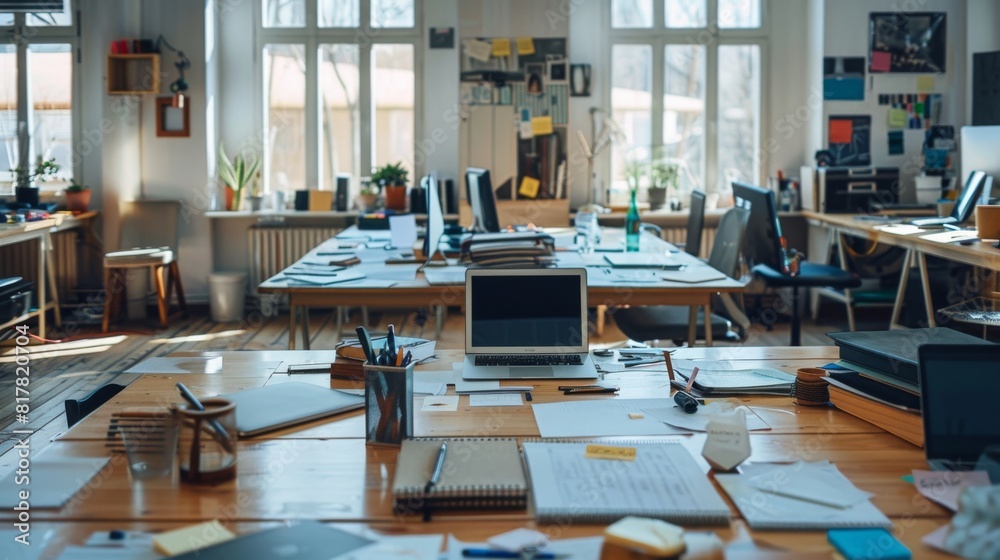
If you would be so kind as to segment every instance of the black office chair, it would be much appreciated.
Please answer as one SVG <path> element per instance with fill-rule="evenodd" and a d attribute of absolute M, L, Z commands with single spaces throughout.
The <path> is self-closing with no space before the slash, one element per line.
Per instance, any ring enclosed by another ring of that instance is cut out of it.
<path fill-rule="evenodd" d="M 793 275 L 782 272 L 786 253 L 781 244 L 782 233 L 773 191 L 740 182 L 733 182 L 733 192 L 737 205 L 750 209 L 749 227 L 744 244 L 744 254 L 753 276 L 770 288 L 791 288 L 792 300 L 790 346 L 801 346 L 801 321 L 799 315 L 799 288 L 828 287 L 839 289 L 851 289 L 861 286 L 861 280 L 858 275 L 833 266 L 802 261 L 798 262 L 798 271 Z"/>
<path fill-rule="evenodd" d="M 682 306 L 642 306 L 617 309 L 614 313 L 614 319 L 620 330 L 631 339 L 637 341 L 662 340 L 669 339 L 679 346 L 687 340 L 690 308 Z M 733 208 L 724 215 L 719 224 L 708 263 L 712 267 L 732 277 L 736 275 L 746 227 L 750 212 L 742 208 Z M 709 321 L 713 340 L 741 341 L 742 335 L 733 332 L 731 322 L 725 318 L 712 313 Z M 697 325 L 696 336 L 700 339 L 705 339 L 705 324 L 704 309 L 700 308 L 697 313 Z"/>
<path fill-rule="evenodd" d="M 67 427 L 70 428 L 123 390 L 125 386 L 113 383 L 110 383 L 96 389 L 86 396 L 80 399 L 68 399 L 64 402 L 66 415 Z"/>
<path fill-rule="evenodd" d="M 683 247 L 686 252 L 697 257 L 700 256 L 700 251 L 705 219 L 705 215 L 706 193 L 696 189 L 691 192 L 691 196 L 685 243 Z"/>

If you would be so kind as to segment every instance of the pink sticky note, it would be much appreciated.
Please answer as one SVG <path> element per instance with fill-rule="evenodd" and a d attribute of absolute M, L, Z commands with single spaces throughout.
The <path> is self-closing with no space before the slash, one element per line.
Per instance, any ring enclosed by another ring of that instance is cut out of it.
<path fill-rule="evenodd" d="M 871 58 L 870 70 L 874 72 L 886 72 L 890 71 L 891 59 L 890 53 L 882 51 L 872 51 Z"/>

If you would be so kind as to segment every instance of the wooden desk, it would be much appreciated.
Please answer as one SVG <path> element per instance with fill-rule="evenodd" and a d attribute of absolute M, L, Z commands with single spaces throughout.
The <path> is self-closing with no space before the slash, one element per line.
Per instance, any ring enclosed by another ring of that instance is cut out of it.
<path fill-rule="evenodd" d="M 363 413 L 353 413 L 239 442 L 238 480 L 207 487 L 171 484 L 131 484 L 121 454 L 61 511 L 32 510 L 33 535 L 52 528 L 54 536 L 47 558 L 69 544 L 82 543 L 90 532 L 112 528 L 160 530 L 217 518 L 238 531 L 251 531 L 291 519 L 317 519 L 353 527 L 359 524 L 385 534 L 454 533 L 459 539 L 476 540 L 516 527 L 532 527 L 559 538 L 600 534 L 604 525 L 538 526 L 529 511 L 442 512 L 429 524 L 416 518 L 393 515 L 391 489 L 395 470 L 396 448 L 366 446 L 362 436 Z M 948 511 L 922 498 L 901 476 L 926 465 L 921 449 L 832 407 L 800 407 L 787 397 L 750 397 L 741 399 L 775 429 L 752 434 L 753 461 L 831 460 L 860 489 L 874 493 L 874 504 L 893 520 L 895 533 L 920 559 L 942 557 L 920 543 L 921 538 L 950 519 Z M 105 408 L 135 404 L 152 404 L 181 401 L 173 384 L 181 379 L 200 395 L 291 380 L 341 386 L 326 375 L 293 375 L 266 373 L 280 353 L 223 352 L 223 373 L 212 375 L 147 375 L 124 390 Z M 417 398 L 416 431 L 417 436 L 497 436 L 532 437 L 538 434 L 530 407 L 471 408 L 463 395 L 458 412 L 422 412 Z M 767 365 L 787 371 L 827 363 L 839 355 L 835 347 L 801 347 L 797 348 L 682 348 L 673 355 L 679 358 L 721 359 L 738 362 L 736 366 Z M 667 395 L 665 368 L 659 367 L 607 375 L 622 386 L 621 396 L 565 397 L 554 388 L 561 382 L 532 381 L 535 403 L 572 398 L 634 398 Z M 104 440 L 109 412 L 102 410 L 82 421 L 45 451 L 48 456 L 107 456 Z M 825 532 L 754 532 L 756 538 L 798 551 L 829 550 Z M 682 440 L 705 471 L 709 469 L 700 456 L 704 435 L 667 438 Z M 429 370 L 447 369 L 462 353 L 456 351 L 439 353 L 440 360 L 420 367 Z M 603 558 L 637 558 L 607 546 Z M 13 511 L 0 511 L 0 520 L 11 520 Z M 730 529 L 720 529 L 720 538 L 730 538 Z"/>
<path fill-rule="evenodd" d="M 940 229 L 930 229 L 919 233 L 905 234 L 894 233 L 883 229 L 886 224 L 869 220 L 857 219 L 862 216 L 847 214 L 828 214 L 806 211 L 802 213 L 812 224 L 826 227 L 831 237 L 827 241 L 827 247 L 833 246 L 833 236 L 838 236 L 837 241 L 841 265 L 846 267 L 846 256 L 840 236 L 847 235 L 864 238 L 874 243 L 882 243 L 902 248 L 906 251 L 890 325 L 897 326 L 905 295 L 910 269 L 914 264 L 919 268 L 925 305 L 927 312 L 927 327 L 936 327 L 934 306 L 932 302 L 926 260 L 927 255 L 1000 272 L 1000 251 L 990 244 L 977 241 L 970 245 L 962 245 L 956 242 L 943 242 L 924 239 L 925 235 L 945 231 Z M 854 331 L 853 315 L 848 304 L 849 320 Z"/>
<path fill-rule="evenodd" d="M 299 316 L 302 315 L 301 328 L 304 348 L 309 350 L 308 307 L 358 306 L 363 305 L 409 308 L 424 307 L 440 309 L 444 307 L 465 305 L 465 284 L 443 285 L 431 285 L 420 272 L 414 281 L 397 282 L 389 288 L 367 285 L 362 281 L 326 286 L 291 285 L 279 274 L 258 286 L 258 292 L 284 294 L 289 298 L 290 312 L 289 349 L 294 349 Z M 719 293 L 744 291 L 744 283 L 729 278 L 696 284 L 662 280 L 656 283 L 620 283 L 601 281 L 600 274 L 611 267 L 588 267 L 588 302 L 590 307 L 604 307 L 628 305 L 677 305 L 690 307 L 688 340 L 695 341 L 697 308 L 704 307 L 706 318 L 710 316 L 712 295 Z M 702 262 L 648 233 L 643 238 L 643 251 L 669 253 L 677 263 L 692 266 L 707 266 Z M 607 230 L 603 243 L 612 244 L 616 238 L 624 238 L 621 230 Z M 318 247 L 302 258 L 316 260 Z M 712 345 L 711 329 L 706 329 L 706 344 Z"/>
<path fill-rule="evenodd" d="M 46 338 L 46 315 L 48 310 L 54 310 L 57 325 L 61 325 L 61 316 L 52 262 L 48 257 L 52 247 L 50 231 L 57 226 L 57 220 L 53 218 L 39 221 L 16 224 L 0 224 L 0 246 L 36 240 L 39 246 L 38 261 L 37 283 L 36 287 L 37 301 L 31 302 L 37 307 L 36 311 L 29 311 L 4 323 L 0 324 L 0 331 L 37 316 L 39 321 L 39 337 Z M 51 299 L 46 293 L 51 291 Z"/>

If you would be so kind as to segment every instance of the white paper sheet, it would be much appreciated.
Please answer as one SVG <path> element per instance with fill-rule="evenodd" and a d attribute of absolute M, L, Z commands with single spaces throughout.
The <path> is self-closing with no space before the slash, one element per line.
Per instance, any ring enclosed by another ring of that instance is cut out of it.
<path fill-rule="evenodd" d="M 421 410 L 425 412 L 453 412 L 457 411 L 459 403 L 459 397 L 455 395 L 450 396 L 428 396 L 424 398 Z"/>
<path fill-rule="evenodd" d="M 869 499 L 874 495 L 859 489 L 826 462 L 809 463 L 800 461 L 790 465 L 777 465 L 758 474 L 749 477 L 749 483 L 760 490 L 771 493 L 839 508 L 846 508 Z"/>
<path fill-rule="evenodd" d="M 914 485 L 921 494 L 929 499 L 946 507 L 953 511 L 958 511 L 959 498 L 963 490 L 969 486 L 990 486 L 990 479 L 988 473 L 984 471 L 971 471 L 967 472 L 951 471 L 935 471 L 913 470 Z"/>
<path fill-rule="evenodd" d="M 956 242 L 966 240 L 978 239 L 978 234 L 976 230 L 962 230 L 952 231 L 947 231 L 919 236 L 923 239 L 934 242 L 947 243 Z"/>
<path fill-rule="evenodd" d="M 628 413 L 640 413 L 645 409 L 665 408 L 673 405 L 672 399 L 634 399 L 606 398 L 590 399 L 575 400 L 552 403 L 533 404 L 532 407 L 541 437 L 547 438 L 560 437 L 636 436 L 657 435 L 670 435 L 691 433 L 690 431 L 670 426 L 650 416 L 642 418 L 630 418 Z"/>
<path fill-rule="evenodd" d="M 60 508 L 67 502 L 111 460 L 107 457 L 65 457 L 57 459 L 33 458 L 30 467 L 30 486 L 15 485 L 16 470 L 0 479 L 0 509 L 9 510 L 18 504 L 19 490 L 28 490 L 30 494 L 28 501 L 32 509 Z"/>
<path fill-rule="evenodd" d="M 404 251 L 411 250 L 417 241 L 417 231 L 416 216 L 413 214 L 389 215 L 390 242 L 393 247 Z"/>
<path fill-rule="evenodd" d="M 492 393 L 488 394 L 469 394 L 470 406 L 477 407 L 512 406 L 521 406 L 524 404 L 520 393 Z"/>
<path fill-rule="evenodd" d="M 377 541 L 369 545 L 335 557 L 329 560 L 381 560 L 391 558 L 398 558 L 410 560 L 438 560 L 440 553 L 443 535 L 424 535 L 384 536 L 367 530 L 362 535 L 366 537 Z"/>
<path fill-rule="evenodd" d="M 222 372 L 223 356 L 203 357 L 192 356 L 190 357 L 159 357 L 149 358 L 140 362 L 123 372 L 129 374 L 187 374 L 191 373 L 206 374 L 214 374 Z M 271 370 L 278 366 L 276 364 Z"/>
<path fill-rule="evenodd" d="M 675 427 L 697 432 L 705 432 L 714 410 L 723 411 L 726 407 L 725 403 L 709 403 L 708 405 L 700 406 L 695 413 L 689 414 L 676 406 L 656 408 L 643 408 L 644 413 L 660 421 Z M 750 410 L 745 407 L 740 407 L 745 409 L 747 422 L 747 429 L 751 431 L 758 430 L 770 430 L 770 426 Z"/>

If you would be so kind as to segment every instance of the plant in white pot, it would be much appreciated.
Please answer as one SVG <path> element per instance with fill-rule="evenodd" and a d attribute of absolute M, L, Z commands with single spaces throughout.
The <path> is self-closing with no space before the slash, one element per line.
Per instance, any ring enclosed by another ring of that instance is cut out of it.
<path fill-rule="evenodd" d="M 223 145 L 220 143 L 218 157 L 218 172 L 220 179 L 224 182 L 227 189 L 226 194 L 226 210 L 239 210 L 245 189 L 257 174 L 260 164 L 256 155 L 252 153 L 245 155 L 238 155 L 231 160 L 226 154 Z"/>

